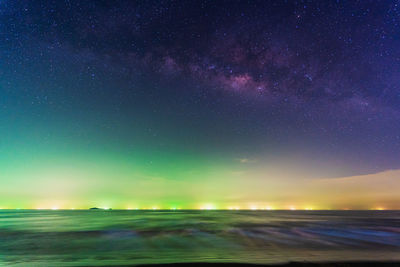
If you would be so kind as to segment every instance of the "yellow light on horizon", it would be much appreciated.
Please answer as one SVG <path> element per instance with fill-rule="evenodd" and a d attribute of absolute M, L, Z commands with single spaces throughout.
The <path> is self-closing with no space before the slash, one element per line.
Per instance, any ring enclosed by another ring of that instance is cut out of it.
<path fill-rule="evenodd" d="M 297 209 L 293 206 L 290 206 L 290 210 L 292 210 L 292 211 Z"/>
<path fill-rule="evenodd" d="M 202 206 L 199 208 L 202 210 L 215 210 L 216 208 L 214 204 L 206 204 Z"/>

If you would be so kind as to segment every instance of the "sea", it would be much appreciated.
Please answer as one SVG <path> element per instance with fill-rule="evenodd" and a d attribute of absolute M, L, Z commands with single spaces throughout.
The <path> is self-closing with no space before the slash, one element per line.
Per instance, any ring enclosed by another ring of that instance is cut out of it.
<path fill-rule="evenodd" d="M 104 266 L 192 262 L 224 262 L 268 264 L 283 263 L 292 261 L 311 262 L 353 261 L 400 261 L 400 211 L 243 211 L 199 210 L 154 211 L 128 210 L 0 210 L 0 266 Z"/>

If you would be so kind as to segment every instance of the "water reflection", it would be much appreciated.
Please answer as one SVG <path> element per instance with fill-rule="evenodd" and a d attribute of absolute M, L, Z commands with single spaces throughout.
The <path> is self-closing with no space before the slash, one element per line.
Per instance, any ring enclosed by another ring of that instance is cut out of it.
<path fill-rule="evenodd" d="M 160 263 L 195 261 L 269 263 L 293 260 L 321 261 L 328 260 L 400 260 L 400 212 L 396 211 L 139 211 L 135 210 L 91 211 L 74 210 L 68 211 L 36 211 L 26 210 L 12 211 L 2 210 L 0 214 L 0 263 L 34 263 L 81 265 L 144 263 Z"/>

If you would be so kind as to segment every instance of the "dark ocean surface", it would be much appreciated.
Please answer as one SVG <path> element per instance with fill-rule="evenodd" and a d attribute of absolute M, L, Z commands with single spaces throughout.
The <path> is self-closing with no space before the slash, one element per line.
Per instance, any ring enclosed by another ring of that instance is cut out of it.
<path fill-rule="evenodd" d="M 191 211 L 81 210 L 70 211 L 26 210 L 0 210 L 0 265 L 23 266 L 85 266 L 189 262 L 281 263 L 291 261 L 321 262 L 325 261 L 382 260 L 400 261 L 400 211 Z"/>

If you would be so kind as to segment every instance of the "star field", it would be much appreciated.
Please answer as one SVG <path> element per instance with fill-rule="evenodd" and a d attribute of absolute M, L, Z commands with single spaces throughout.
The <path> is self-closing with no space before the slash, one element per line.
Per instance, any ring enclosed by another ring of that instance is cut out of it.
<path fill-rule="evenodd" d="M 60 167 L 63 173 L 73 168 L 87 183 L 81 187 L 90 188 L 90 179 L 101 181 L 119 181 L 121 188 L 126 181 L 143 183 L 162 178 L 156 193 L 141 198 L 180 199 L 198 199 L 213 194 L 240 201 L 254 190 L 250 185 L 243 197 L 234 190 L 227 192 L 218 189 L 227 182 L 244 180 L 267 187 L 282 175 L 291 180 L 329 178 L 370 175 L 400 168 L 400 9 L 398 1 L 86 1 L 60 1 L 0 1 L 0 165 L 6 169 L 3 180 L 14 179 L 22 184 L 35 180 L 17 171 L 22 166 L 27 166 L 27 173 L 44 170 L 48 165 Z M 172 184 L 184 190 L 198 183 L 205 178 L 203 191 L 179 196 L 179 192 L 167 194 L 160 184 Z M 110 199 L 123 194 L 118 186 L 108 192 L 105 185 L 93 191 L 93 198 Z M 92 171 L 96 165 L 106 168 L 104 177 Z M 10 195 L 16 196 L 20 184 L 10 185 Z M 120 178 L 112 178 L 113 169 L 123 173 Z M 43 191 L 40 197 L 50 198 Z M 29 196 L 30 201 L 39 196 Z"/>

